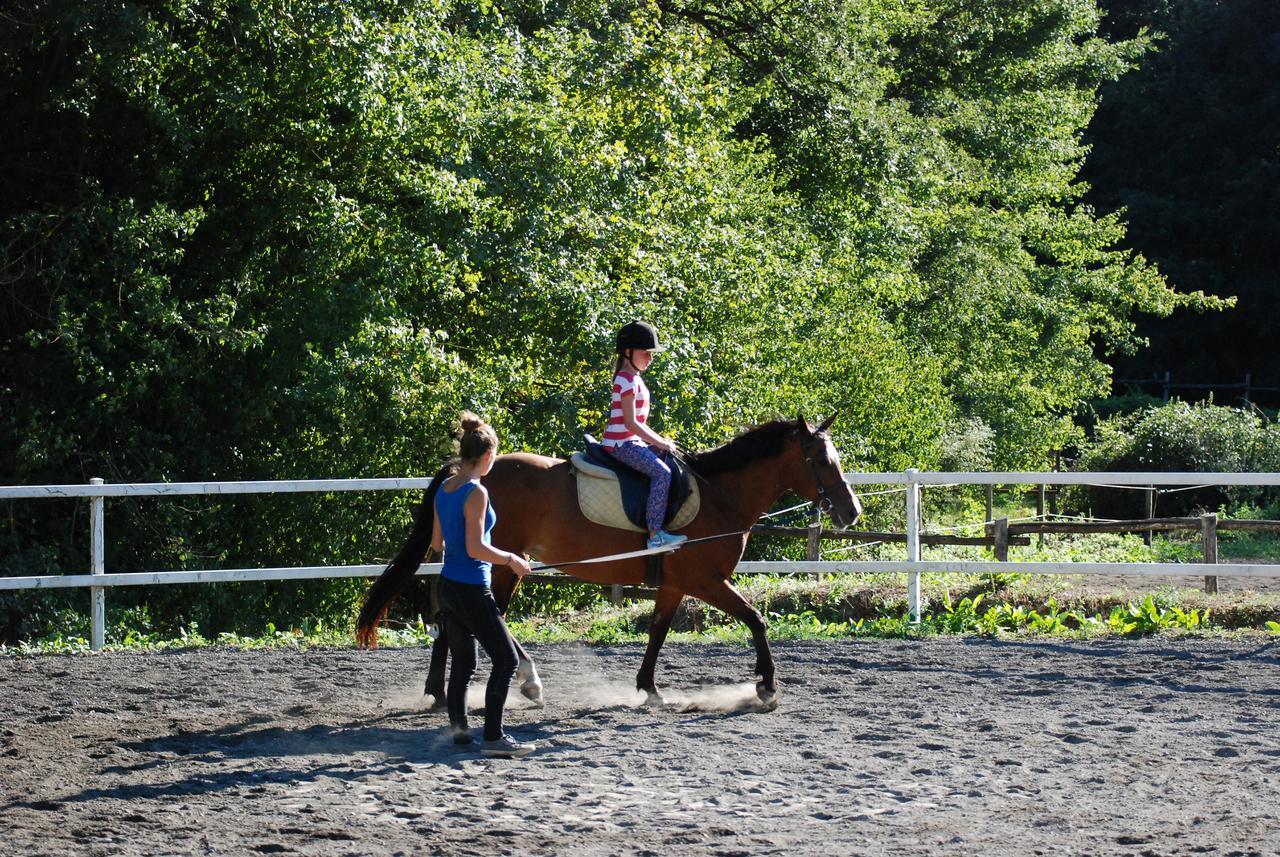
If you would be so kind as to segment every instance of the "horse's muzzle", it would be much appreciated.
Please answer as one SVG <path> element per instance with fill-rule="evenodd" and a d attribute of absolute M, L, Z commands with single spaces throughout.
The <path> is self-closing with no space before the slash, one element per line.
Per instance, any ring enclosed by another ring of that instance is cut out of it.
<path fill-rule="evenodd" d="M 823 498 L 823 502 L 819 505 L 819 509 L 830 517 L 838 529 L 846 529 L 854 525 L 860 520 L 862 513 L 862 507 L 856 495 L 850 494 L 848 503 L 839 502 L 834 503 L 828 498 Z"/>

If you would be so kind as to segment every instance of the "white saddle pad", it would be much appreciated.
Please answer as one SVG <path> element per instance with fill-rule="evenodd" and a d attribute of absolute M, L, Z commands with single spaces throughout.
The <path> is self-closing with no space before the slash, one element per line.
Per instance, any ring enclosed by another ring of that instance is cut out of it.
<path fill-rule="evenodd" d="M 581 511 L 588 520 L 601 525 L 637 532 L 647 532 L 644 528 L 636 526 L 627 517 L 623 507 L 621 486 L 614 472 L 591 462 L 583 452 L 575 452 L 571 457 L 576 476 L 578 498 Z M 694 479 L 688 497 L 668 523 L 667 530 L 678 531 L 689 524 L 696 516 L 700 508 L 700 498 L 699 487 Z"/>

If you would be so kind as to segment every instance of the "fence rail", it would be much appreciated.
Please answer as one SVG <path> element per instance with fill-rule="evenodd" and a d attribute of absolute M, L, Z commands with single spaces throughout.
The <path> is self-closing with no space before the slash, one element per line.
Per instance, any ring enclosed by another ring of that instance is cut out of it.
<path fill-rule="evenodd" d="M 1165 370 L 1163 376 L 1157 375 L 1147 378 L 1116 379 L 1112 384 L 1144 387 L 1156 386 L 1162 390 L 1162 400 L 1168 401 L 1172 390 L 1184 389 L 1197 390 L 1243 390 L 1242 399 L 1247 403 L 1251 401 L 1251 392 L 1280 392 L 1280 387 L 1254 385 L 1251 373 L 1246 373 L 1242 382 L 1205 383 L 1189 382 L 1173 382 L 1171 370 Z"/>
<path fill-rule="evenodd" d="M 391 478 L 267 481 L 105 484 L 100 478 L 83 485 L 0 486 L 0 501 L 81 498 L 90 500 L 90 573 L 0 578 L 0 590 L 19 590 L 88 587 L 91 595 L 91 648 L 101 650 L 105 635 L 105 589 L 120 586 L 298 580 L 376 576 L 384 565 L 317 566 L 277 568 L 105 573 L 105 498 L 413 490 L 427 488 L 430 478 Z M 906 532 L 902 534 L 834 533 L 835 538 L 906 542 L 906 561 L 848 561 L 742 562 L 736 573 L 792 574 L 906 572 L 908 605 L 913 621 L 919 621 L 921 610 L 920 573 L 942 572 L 979 573 L 1009 569 L 999 561 L 922 561 L 921 545 L 944 543 L 985 543 L 996 535 L 975 539 L 922 533 L 920 513 L 921 487 L 966 484 L 1087 485 L 1110 486 L 1280 486 L 1280 473 L 1192 473 L 924 472 L 913 469 L 901 472 L 857 473 L 845 474 L 850 485 L 905 485 Z M 1214 576 L 1280 577 L 1280 566 L 1263 564 L 1026 562 L 1017 564 L 1018 572 L 1052 574 L 1192 574 Z M 828 537 L 817 527 L 786 533 L 810 538 L 812 558 L 818 539 Z M 1006 526 L 1006 545 L 1021 543 L 1014 534 L 1021 524 Z M 439 564 L 423 564 L 418 574 L 439 574 Z M 1235 522 L 1218 522 L 1217 529 L 1236 529 Z"/>

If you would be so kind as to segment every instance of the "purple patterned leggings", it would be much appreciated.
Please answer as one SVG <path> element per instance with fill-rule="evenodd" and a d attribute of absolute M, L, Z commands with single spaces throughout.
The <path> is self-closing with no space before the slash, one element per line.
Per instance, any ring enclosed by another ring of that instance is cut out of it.
<path fill-rule="evenodd" d="M 616 459 L 629 467 L 650 477 L 650 488 L 646 508 L 646 525 L 651 532 L 661 529 L 666 515 L 667 501 L 671 480 L 671 470 L 650 447 L 642 443 L 629 442 L 610 448 L 610 452 Z"/>

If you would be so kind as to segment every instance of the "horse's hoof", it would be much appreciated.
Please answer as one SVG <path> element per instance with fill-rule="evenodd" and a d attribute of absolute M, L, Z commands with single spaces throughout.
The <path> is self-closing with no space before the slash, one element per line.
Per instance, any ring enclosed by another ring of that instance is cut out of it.
<path fill-rule="evenodd" d="M 759 682 L 756 686 L 757 696 L 759 700 L 759 710 L 764 711 L 773 711 L 778 707 L 779 701 L 779 697 L 776 688 L 771 690 L 767 688 L 764 682 Z"/>
<path fill-rule="evenodd" d="M 434 711 L 443 709 L 447 706 L 445 693 L 435 693 L 429 692 L 424 695 L 429 698 L 429 702 L 426 706 L 426 710 L 430 711 Z"/>
<path fill-rule="evenodd" d="M 662 695 L 656 690 L 646 690 L 646 699 L 644 705 L 651 708 L 657 708 L 665 705 L 666 701 Z"/>
<path fill-rule="evenodd" d="M 540 708 L 545 707 L 542 684 L 539 682 L 531 682 L 520 685 L 520 691 L 523 696 Z"/>

